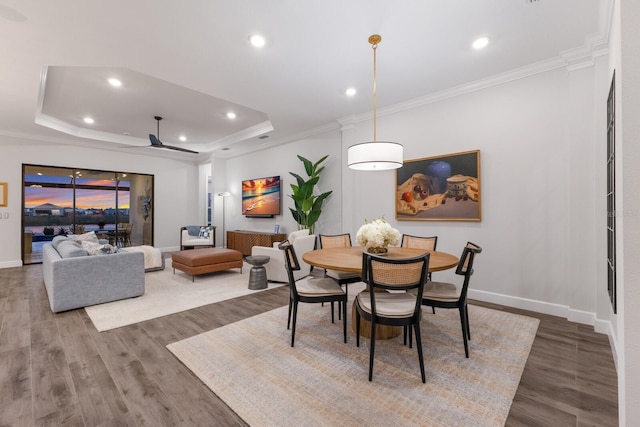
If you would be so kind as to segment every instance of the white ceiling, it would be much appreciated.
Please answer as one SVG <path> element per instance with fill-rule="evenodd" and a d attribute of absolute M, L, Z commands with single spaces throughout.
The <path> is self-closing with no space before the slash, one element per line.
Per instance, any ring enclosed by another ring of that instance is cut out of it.
<path fill-rule="evenodd" d="M 53 143 L 73 143 L 112 149 L 134 148 L 135 152 L 187 158 L 192 154 L 132 147 L 149 145 L 148 133 L 156 133 L 155 115 L 164 116 L 159 129 L 163 143 L 194 149 L 207 156 L 231 157 L 298 138 L 321 129 L 338 128 L 338 119 L 372 114 L 373 53 L 367 37 L 375 32 L 383 37 L 377 51 L 377 112 L 409 100 L 429 97 L 498 76 L 559 66 L 579 66 L 590 61 L 605 42 L 612 0 L 346 0 L 186 0 L 120 0 L 100 1 L 64 0 L 0 0 L 0 134 L 39 139 Z M 251 46 L 247 38 L 256 32 L 265 35 L 268 44 L 260 50 Z M 475 52 L 469 44 L 480 35 L 490 37 L 489 47 Z M 116 90 L 105 83 L 105 76 L 119 76 L 124 85 Z M 231 108 L 239 115 L 232 123 L 223 115 Z M 348 99 L 343 91 L 353 85 L 359 93 Z M 93 126 L 81 122 L 86 114 L 95 118 Z M 184 143 L 176 139 L 180 133 L 190 138 Z"/>

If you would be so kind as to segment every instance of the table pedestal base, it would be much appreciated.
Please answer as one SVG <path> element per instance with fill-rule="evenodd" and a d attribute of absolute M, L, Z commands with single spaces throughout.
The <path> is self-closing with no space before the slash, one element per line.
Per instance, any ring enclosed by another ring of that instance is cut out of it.
<path fill-rule="evenodd" d="M 403 328 L 399 326 L 377 325 L 376 328 L 376 339 L 382 340 L 391 339 L 396 337 L 402 334 Z M 371 338 L 371 322 L 361 317 L 360 328 L 360 337 Z M 357 317 L 355 302 L 352 307 L 352 327 L 353 331 L 357 333 L 356 326 L 356 315 Z"/>

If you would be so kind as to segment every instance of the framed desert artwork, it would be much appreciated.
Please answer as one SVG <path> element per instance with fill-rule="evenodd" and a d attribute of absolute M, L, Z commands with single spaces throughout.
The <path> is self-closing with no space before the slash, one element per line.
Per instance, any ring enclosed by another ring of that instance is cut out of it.
<path fill-rule="evenodd" d="M 405 160 L 403 166 L 396 170 L 396 190 L 395 194 L 396 220 L 481 221 L 481 213 L 480 150 L 469 151 L 411 160 Z"/>

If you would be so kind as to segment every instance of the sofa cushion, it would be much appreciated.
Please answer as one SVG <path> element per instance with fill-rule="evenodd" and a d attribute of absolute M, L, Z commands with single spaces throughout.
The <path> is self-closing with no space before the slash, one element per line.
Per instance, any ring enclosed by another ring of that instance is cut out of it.
<path fill-rule="evenodd" d="M 60 243 L 64 241 L 68 241 L 69 240 L 67 236 L 59 235 L 58 235 L 54 237 L 51 243 L 53 247 L 57 250 Z"/>
<path fill-rule="evenodd" d="M 69 258 L 87 256 L 87 251 L 77 242 L 67 239 L 67 241 L 59 242 L 57 249 L 58 252 L 62 258 Z"/>
<path fill-rule="evenodd" d="M 71 237 L 73 241 L 80 242 L 87 241 L 92 242 L 97 244 L 100 242 L 99 241 L 94 231 L 89 232 L 78 235 L 75 235 Z"/>

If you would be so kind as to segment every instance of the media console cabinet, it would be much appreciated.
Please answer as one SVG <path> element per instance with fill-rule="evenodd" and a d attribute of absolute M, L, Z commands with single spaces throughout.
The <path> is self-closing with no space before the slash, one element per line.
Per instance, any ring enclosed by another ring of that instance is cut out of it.
<path fill-rule="evenodd" d="M 237 230 L 233 231 L 227 231 L 227 248 L 239 251 L 245 256 L 251 256 L 251 248 L 254 246 L 261 246 L 272 247 L 274 242 L 280 242 L 286 240 L 286 234 L 253 231 L 245 230 Z"/>

